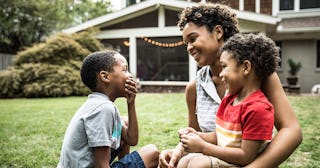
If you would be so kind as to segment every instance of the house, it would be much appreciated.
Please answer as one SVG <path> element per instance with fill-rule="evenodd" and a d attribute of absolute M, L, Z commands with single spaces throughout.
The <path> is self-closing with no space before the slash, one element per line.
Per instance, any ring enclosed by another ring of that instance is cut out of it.
<path fill-rule="evenodd" d="M 190 80 L 194 79 L 198 68 L 193 58 L 188 55 L 182 41 L 181 32 L 176 25 L 178 18 L 178 13 L 185 7 L 196 5 L 199 0 L 195 2 L 178 0 L 122 0 L 122 9 L 91 20 L 81 24 L 62 30 L 66 33 L 73 33 L 96 27 L 102 30 L 95 36 L 107 47 L 118 51 L 126 57 L 129 61 L 129 68 L 132 73 L 140 79 L 140 82 L 143 87 L 161 86 L 180 87 L 184 87 Z M 286 61 L 289 57 L 301 62 L 303 67 L 299 74 L 299 88 L 301 92 L 309 93 L 313 85 L 320 83 L 320 5 L 319 1 L 297 0 L 234 0 L 227 1 L 232 8 L 237 9 L 237 16 L 239 20 L 241 32 L 261 32 L 275 40 L 278 45 L 282 48 L 281 53 L 282 63 L 277 71 L 283 84 L 286 85 L 286 78 L 288 74 L 288 66 Z M 226 2 L 222 0 L 211 0 L 212 2 Z"/>

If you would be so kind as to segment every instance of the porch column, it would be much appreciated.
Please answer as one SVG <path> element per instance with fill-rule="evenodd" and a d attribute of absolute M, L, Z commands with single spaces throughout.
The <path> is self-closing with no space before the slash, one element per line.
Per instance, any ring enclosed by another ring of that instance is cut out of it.
<path fill-rule="evenodd" d="M 137 42 L 136 37 L 132 36 L 130 37 L 129 38 L 129 45 L 130 43 L 129 48 L 129 69 L 131 73 L 135 78 L 137 74 Z"/>
<path fill-rule="evenodd" d="M 197 70 L 197 64 L 195 60 L 189 55 L 189 81 L 193 81 L 191 80 L 195 79 Z"/>
<path fill-rule="evenodd" d="M 255 11 L 256 13 L 260 13 L 260 0 L 255 0 Z"/>
<path fill-rule="evenodd" d="M 272 3 L 272 16 L 276 16 L 278 14 L 279 10 L 280 6 L 279 8 L 280 4 L 280 1 L 278 0 L 273 0 Z"/>

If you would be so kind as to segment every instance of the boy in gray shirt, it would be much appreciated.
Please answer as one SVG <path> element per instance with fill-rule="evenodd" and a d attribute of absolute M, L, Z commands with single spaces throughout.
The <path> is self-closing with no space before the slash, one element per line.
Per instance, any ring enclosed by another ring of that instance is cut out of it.
<path fill-rule="evenodd" d="M 122 147 L 126 144 L 134 147 L 138 142 L 138 124 L 135 107 L 135 99 L 137 92 L 137 83 L 133 80 L 132 76 L 128 71 L 128 65 L 126 59 L 121 55 L 114 51 L 104 51 L 93 53 L 86 57 L 81 68 L 81 77 L 84 84 L 92 91 L 87 100 L 74 115 L 66 131 L 62 147 L 58 168 L 68 168 L 89 167 L 124 168 L 128 167 L 133 168 L 156 167 L 158 164 L 158 158 L 159 152 L 154 145 L 148 145 L 143 147 L 139 150 L 128 154 L 114 162 L 112 161 L 121 153 Z M 121 122 L 119 111 L 113 102 L 119 97 L 124 97 L 127 99 L 128 115 L 128 126 Z"/>

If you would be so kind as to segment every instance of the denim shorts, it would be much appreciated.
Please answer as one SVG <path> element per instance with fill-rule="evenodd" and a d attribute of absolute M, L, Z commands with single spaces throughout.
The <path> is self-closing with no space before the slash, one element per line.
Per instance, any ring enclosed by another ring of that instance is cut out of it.
<path fill-rule="evenodd" d="M 126 155 L 126 156 L 119 160 L 112 163 L 110 167 L 113 168 L 145 168 L 144 162 L 143 161 L 138 152 L 134 151 Z"/>

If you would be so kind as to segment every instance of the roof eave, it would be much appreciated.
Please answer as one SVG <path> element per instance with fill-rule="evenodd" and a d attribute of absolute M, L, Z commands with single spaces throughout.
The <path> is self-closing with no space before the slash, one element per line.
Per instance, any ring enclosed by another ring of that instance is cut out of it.
<path fill-rule="evenodd" d="M 179 1 L 157 0 L 148 0 L 150 1 L 145 1 L 114 12 L 104 15 L 88 21 L 72 27 L 65 29 L 61 31 L 69 34 L 81 31 L 110 21 L 130 14 L 136 12 L 149 8 L 155 7 L 156 10 L 160 5 L 176 8 L 177 10 L 181 10 L 187 7 L 197 5 L 199 4 L 194 2 L 180 1 Z M 276 25 L 281 19 L 272 16 L 250 12 L 236 10 L 237 15 L 238 19 L 240 19 L 258 22 L 267 24 Z"/>

